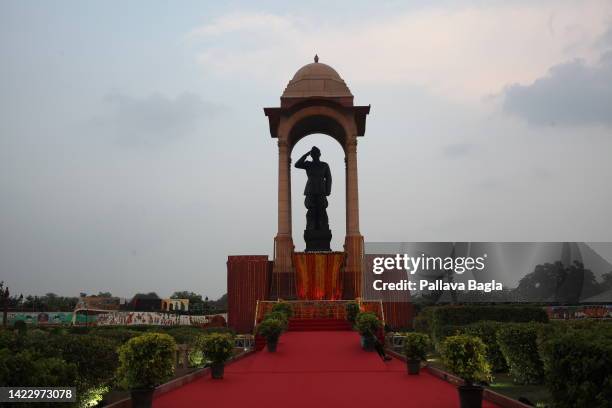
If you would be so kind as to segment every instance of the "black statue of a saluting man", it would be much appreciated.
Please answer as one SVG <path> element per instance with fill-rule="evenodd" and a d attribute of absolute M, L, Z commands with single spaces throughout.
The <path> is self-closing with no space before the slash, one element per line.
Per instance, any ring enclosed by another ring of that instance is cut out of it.
<path fill-rule="evenodd" d="M 332 181 L 330 169 L 327 163 L 320 161 L 321 152 L 317 147 L 313 147 L 310 151 L 306 153 L 295 163 L 295 167 L 306 170 L 308 179 L 304 192 L 305 200 L 307 224 L 304 233 L 304 238 L 306 242 L 306 251 L 330 251 L 331 232 L 329 228 L 328 218 L 326 210 L 328 203 L 327 198 L 330 194 Z M 306 161 L 308 156 L 311 156 L 312 161 Z"/>

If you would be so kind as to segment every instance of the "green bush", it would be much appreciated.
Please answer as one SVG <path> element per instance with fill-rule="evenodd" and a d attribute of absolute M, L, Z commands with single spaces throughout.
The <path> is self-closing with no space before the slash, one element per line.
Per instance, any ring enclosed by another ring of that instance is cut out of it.
<path fill-rule="evenodd" d="M 544 373 L 543 369 L 543 365 L 538 353 L 537 339 L 540 326 L 531 323 L 506 324 L 497 331 L 497 342 L 509 368 L 509 372 L 515 382 L 522 384 L 538 384 L 542 382 Z"/>
<path fill-rule="evenodd" d="M 167 334 L 173 337 L 178 344 L 191 344 L 203 334 L 203 330 L 200 328 L 192 326 L 173 326 L 162 331 Z"/>
<path fill-rule="evenodd" d="M 463 335 L 449 336 L 441 343 L 441 352 L 442 360 L 445 365 L 451 372 L 464 380 L 469 384 L 485 381 L 490 381 L 490 366 L 486 359 L 486 347 L 480 338 L 473 336 Z"/>
<path fill-rule="evenodd" d="M 0 329 L 0 350 L 6 348 L 12 351 L 15 347 L 16 339 L 15 331 L 9 330 Z"/>
<path fill-rule="evenodd" d="M 466 326 L 456 325 L 445 325 L 437 328 L 433 337 L 433 342 L 436 349 L 439 350 L 440 346 L 444 339 L 450 336 L 458 335 L 459 334 L 463 334 Z"/>
<path fill-rule="evenodd" d="M 132 338 L 142 335 L 140 332 L 123 327 L 116 327 L 108 328 L 104 327 L 100 327 L 89 331 L 90 333 L 96 336 L 106 338 L 116 342 L 118 345 L 123 344 Z"/>
<path fill-rule="evenodd" d="M 68 332 L 71 334 L 86 334 L 93 330 L 92 329 L 92 328 L 88 326 L 72 326 L 68 328 Z"/>
<path fill-rule="evenodd" d="M 63 345 L 59 342 L 54 341 L 55 337 L 43 330 L 37 329 L 30 329 L 25 335 L 16 337 L 15 347 L 15 351 L 28 350 L 40 355 L 42 357 L 57 355 L 61 355 L 61 349 Z"/>
<path fill-rule="evenodd" d="M 374 312 L 365 312 L 363 313 L 359 313 L 356 318 L 356 324 L 355 326 L 359 332 L 363 336 L 375 336 L 377 332 L 382 326 L 382 324 Z"/>
<path fill-rule="evenodd" d="M 486 355 L 493 372 L 504 372 L 508 370 L 508 366 L 497 342 L 497 333 L 505 324 L 500 322 L 486 321 L 481 321 L 469 325 L 462 328 L 461 331 L 465 334 L 476 336 L 480 338 L 484 342 L 487 347 Z"/>
<path fill-rule="evenodd" d="M 273 319 L 281 321 L 283 324 L 283 330 L 286 330 L 288 326 L 288 319 L 287 315 L 283 312 L 277 311 L 273 311 L 268 313 L 264 316 L 264 320 Z"/>
<path fill-rule="evenodd" d="M 460 325 L 465 325 L 479 321 L 486 320 L 504 322 L 548 322 L 548 317 L 545 311 L 542 307 L 534 306 L 515 306 L 485 305 L 462 305 L 460 306 L 447 306 L 435 307 L 432 313 L 434 322 L 443 325 L 449 324 Z"/>
<path fill-rule="evenodd" d="M 553 399 L 554 406 L 560 408 L 583 407 L 610 407 L 612 399 L 612 342 L 606 332 L 586 331 L 569 331 L 555 336 L 540 344 L 539 351 L 544 364 L 545 372 L 545 383 Z"/>
<path fill-rule="evenodd" d="M 347 320 L 352 324 L 356 324 L 355 323 L 356 318 L 360 311 L 360 308 L 358 303 L 353 301 L 352 302 L 348 302 L 345 306 L 345 311 Z"/>
<path fill-rule="evenodd" d="M 14 328 L 20 335 L 24 335 L 27 331 L 27 324 L 22 320 L 18 320 L 14 322 Z"/>
<path fill-rule="evenodd" d="M 147 333 L 131 339 L 119 347 L 119 367 L 117 371 L 117 375 L 119 382 L 123 387 L 131 389 L 148 388 L 153 388 L 161 384 L 171 378 L 174 373 L 174 368 L 173 363 L 175 358 L 176 348 L 176 344 L 173 338 L 167 334 L 157 333 Z"/>
<path fill-rule="evenodd" d="M 204 358 L 205 358 L 213 364 L 221 364 L 228 360 L 233 355 L 234 340 L 231 334 L 213 333 L 201 337 L 198 339 L 196 347 L 201 351 Z"/>
<path fill-rule="evenodd" d="M 412 332 L 410 333 L 406 333 L 404 337 L 404 354 L 408 360 L 419 360 L 423 361 L 426 360 L 427 351 L 428 351 L 430 344 L 429 336 L 425 334 L 421 333 Z"/>
<path fill-rule="evenodd" d="M 93 335 L 76 335 L 58 336 L 56 341 L 61 342 L 62 357 L 65 361 L 76 364 L 80 380 L 88 387 L 95 386 L 99 386 L 108 382 L 111 380 L 118 365 L 118 358 L 116 350 L 118 344 L 109 339 Z"/>
<path fill-rule="evenodd" d="M 290 303 L 280 301 L 273 306 L 271 311 L 274 312 L 279 312 L 283 313 L 288 317 L 286 318 L 291 318 L 293 315 L 293 309 Z"/>
<path fill-rule="evenodd" d="M 256 333 L 266 338 L 270 342 L 277 341 L 279 337 L 284 329 L 281 321 L 274 319 L 268 319 L 263 321 L 258 325 L 256 329 Z"/>
<path fill-rule="evenodd" d="M 432 335 L 430 323 L 432 322 L 433 318 L 433 312 L 435 311 L 435 307 L 426 307 L 420 311 L 413 321 L 413 325 L 415 330 L 416 331 L 429 334 L 430 336 Z"/>
<path fill-rule="evenodd" d="M 216 333 L 227 333 L 232 335 L 236 335 L 235 331 L 230 328 L 224 327 L 208 327 L 200 329 L 201 333 L 205 334 Z"/>
<path fill-rule="evenodd" d="M 548 317 L 544 309 L 540 307 L 530 306 L 508 306 L 486 305 L 463 305 L 453 306 L 439 306 L 426 309 L 422 312 L 431 317 L 429 323 L 430 336 L 437 345 L 444 337 L 443 330 L 445 330 L 445 326 L 461 326 L 485 320 L 489 321 L 506 322 L 548 322 Z"/>
<path fill-rule="evenodd" d="M 3 348 L 0 352 L 0 383 L 4 386 L 16 386 L 20 387 L 31 386 L 43 386 L 47 387 L 58 386 L 76 386 L 77 382 L 77 369 L 75 365 L 56 357 L 42 357 L 38 354 L 28 350 L 15 353 Z"/>

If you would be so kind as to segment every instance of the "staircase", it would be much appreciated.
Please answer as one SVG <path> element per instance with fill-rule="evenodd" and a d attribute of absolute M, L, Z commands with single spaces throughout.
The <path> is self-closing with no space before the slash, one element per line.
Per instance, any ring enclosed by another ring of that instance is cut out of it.
<path fill-rule="evenodd" d="M 316 318 L 304 319 L 292 318 L 289 319 L 288 330 L 291 331 L 338 331 L 351 330 L 352 328 L 351 323 L 344 319 L 322 318 Z"/>

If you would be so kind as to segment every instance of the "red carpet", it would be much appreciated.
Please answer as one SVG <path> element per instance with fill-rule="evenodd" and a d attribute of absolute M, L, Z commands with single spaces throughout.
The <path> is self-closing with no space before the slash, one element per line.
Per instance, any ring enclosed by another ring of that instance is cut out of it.
<path fill-rule="evenodd" d="M 395 359 L 386 363 L 381 361 L 376 353 L 361 351 L 358 334 L 350 331 L 319 331 L 315 332 L 288 332 L 281 337 L 277 353 L 270 353 L 265 350 L 226 366 L 224 380 L 211 380 L 208 376 L 156 398 L 153 404 L 155 408 L 190 407 L 309 408 L 375 407 L 430 408 L 459 407 L 456 388 L 424 371 L 418 376 L 408 376 L 405 364 Z M 491 408 L 496 406 L 484 401 L 483 408 Z"/>
<path fill-rule="evenodd" d="M 352 325 L 345 319 L 337 319 L 325 318 L 323 319 L 289 319 L 288 330 L 291 331 L 329 331 L 352 330 Z"/>

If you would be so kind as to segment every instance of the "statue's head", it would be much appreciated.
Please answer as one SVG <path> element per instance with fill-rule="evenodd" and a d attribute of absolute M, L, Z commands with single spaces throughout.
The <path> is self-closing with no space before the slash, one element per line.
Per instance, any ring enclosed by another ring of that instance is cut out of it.
<path fill-rule="evenodd" d="M 318 159 L 320 158 L 321 154 L 320 150 L 315 146 L 313 146 L 311 150 L 311 155 L 313 158 L 314 159 Z"/>

